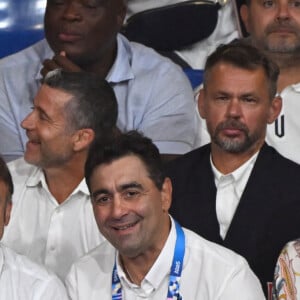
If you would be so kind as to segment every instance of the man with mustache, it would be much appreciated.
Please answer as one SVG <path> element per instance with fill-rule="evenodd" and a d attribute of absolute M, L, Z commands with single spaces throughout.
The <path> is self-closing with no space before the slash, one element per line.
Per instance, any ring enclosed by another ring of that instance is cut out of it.
<path fill-rule="evenodd" d="M 277 91 L 283 99 L 283 107 L 281 112 L 276 121 L 267 127 L 267 142 L 278 150 L 282 155 L 300 164 L 300 153 L 298 150 L 300 147 L 300 138 L 299 134 L 300 128 L 299 116 L 300 108 L 300 40 L 300 17 L 299 0 L 288 1 L 284 0 L 270 0 L 266 1 L 254 0 L 247 0 L 246 4 L 242 5 L 240 11 L 243 22 L 250 36 L 245 40 L 265 52 L 266 55 L 277 63 L 280 69 L 280 74 L 278 80 Z"/>
<path fill-rule="evenodd" d="M 299 184 L 300 166 L 285 158 L 265 143 L 266 126 L 276 120 L 281 108 L 281 98 L 276 95 L 276 84 L 279 71 L 277 66 L 255 47 L 237 41 L 231 44 L 220 46 L 208 59 L 205 67 L 204 86 L 200 93 L 198 104 L 200 115 L 204 118 L 211 137 L 211 143 L 189 153 L 169 164 L 167 172 L 173 183 L 173 200 L 170 212 L 181 224 L 208 239 L 231 249 L 245 257 L 260 280 L 266 295 L 272 281 L 276 259 L 282 247 L 292 236 L 298 237 L 300 222 L 299 213 L 300 209 L 299 202 L 300 188 Z"/>
<path fill-rule="evenodd" d="M 23 155 L 26 147 L 27 137 L 21 127 L 20 123 L 30 111 L 34 97 L 40 85 L 40 81 L 49 71 L 59 68 L 74 72 L 83 71 L 95 73 L 102 78 L 107 80 L 113 88 L 118 102 L 118 118 L 117 125 L 120 130 L 126 130 L 137 129 L 153 139 L 166 159 L 193 150 L 196 139 L 198 118 L 195 106 L 192 88 L 181 68 L 151 49 L 140 44 L 130 42 L 118 32 L 123 24 L 126 12 L 126 0 L 47 0 L 44 22 L 45 32 L 45 39 L 18 53 L 0 61 L 0 131 L 5 143 L 0 143 L 0 152 L 7 161 Z"/>

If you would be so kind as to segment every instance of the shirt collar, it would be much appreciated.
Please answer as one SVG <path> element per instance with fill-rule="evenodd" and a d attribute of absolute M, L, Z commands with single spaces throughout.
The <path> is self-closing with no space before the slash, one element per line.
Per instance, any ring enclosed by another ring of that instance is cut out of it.
<path fill-rule="evenodd" d="M 175 246 L 176 240 L 176 230 L 174 220 L 170 216 L 171 222 L 171 229 L 167 240 L 161 252 L 153 265 L 143 280 L 141 284 L 141 288 L 145 290 L 154 290 L 158 289 L 165 277 L 168 276 L 169 278 L 172 263 Z M 127 280 L 125 273 L 120 265 L 118 257 L 118 252 L 116 257 L 118 274 L 122 283 L 126 283 L 127 287 L 134 289 L 135 288 L 139 288 L 137 285 L 133 284 Z M 167 296 L 167 289 L 166 294 Z"/>
<path fill-rule="evenodd" d="M 42 59 L 51 59 L 54 55 L 54 53 L 50 47 L 46 39 L 44 39 L 41 41 L 44 45 L 44 53 Z M 41 73 L 40 73 L 43 67 L 42 63 L 44 62 L 42 60 L 41 62 L 41 66 L 36 75 L 35 74 L 35 78 L 37 81 L 41 81 L 43 77 L 42 77 Z"/>
<path fill-rule="evenodd" d="M 48 190 L 48 188 L 43 170 L 42 169 L 38 167 L 34 167 L 32 172 L 29 175 L 26 181 L 26 186 L 29 187 L 36 187 L 41 186 L 46 189 Z M 70 196 L 71 196 L 77 193 L 81 192 L 86 195 L 88 196 L 90 195 L 85 179 L 82 179 L 82 180 L 79 184 L 74 190 Z"/>
<path fill-rule="evenodd" d="M 279 95 L 286 93 L 284 92 L 290 90 L 294 90 L 294 92 L 299 93 L 300 93 L 300 83 L 296 83 L 298 84 L 294 84 L 290 85 L 283 89 L 283 90 Z"/>
<path fill-rule="evenodd" d="M 117 55 L 113 65 L 112 66 L 106 77 L 107 81 L 111 83 L 118 83 L 120 82 L 129 80 L 134 78 L 134 75 L 131 68 L 132 60 L 132 52 L 131 48 L 130 43 L 125 37 L 120 34 L 118 34 L 117 39 Z"/>
<path fill-rule="evenodd" d="M 259 151 L 252 156 L 243 164 L 238 168 L 231 173 L 224 175 L 214 166 L 211 155 L 210 157 L 210 161 L 214 176 L 216 186 L 218 187 L 220 180 L 221 180 L 226 177 L 232 177 L 233 179 L 234 184 L 235 188 L 235 192 L 240 200 L 240 198 L 244 190 L 251 173 L 257 158 Z"/>

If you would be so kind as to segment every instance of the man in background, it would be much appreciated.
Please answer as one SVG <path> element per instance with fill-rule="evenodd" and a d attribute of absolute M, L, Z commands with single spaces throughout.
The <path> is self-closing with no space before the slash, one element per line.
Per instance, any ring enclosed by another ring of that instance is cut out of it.
<path fill-rule="evenodd" d="M 181 69 L 169 60 L 159 55 L 151 49 L 136 43 L 130 43 L 125 37 L 117 33 L 123 24 L 126 11 L 126 0 L 116 0 L 112 1 L 104 0 L 89 1 L 75 0 L 47 0 L 44 24 L 46 39 L 14 55 L 0 60 L 0 130 L 2 138 L 7 142 L 0 144 L 0 151 L 6 160 L 22 156 L 25 150 L 27 138 L 20 124 L 29 112 L 33 104 L 33 100 L 40 86 L 40 81 L 49 71 L 59 68 L 72 72 L 83 71 L 95 73 L 103 79 L 107 80 L 113 88 L 117 98 L 119 111 L 117 125 L 120 130 L 126 130 L 137 129 L 153 139 L 166 159 L 184 153 L 193 149 L 196 136 L 198 119 L 191 86 Z"/>
<path fill-rule="evenodd" d="M 9 167 L 13 180 L 15 188 L 11 221 L 3 237 L 4 242 L 10 247 L 52 270 L 63 279 L 72 263 L 79 257 L 102 242 L 103 238 L 99 233 L 94 219 L 88 191 L 84 178 L 84 167 L 89 147 L 95 139 L 103 139 L 114 134 L 117 117 L 117 103 L 113 90 L 106 81 L 91 73 L 56 70 L 47 75 L 34 100 L 34 105 L 31 113 L 23 120 L 22 125 L 28 137 L 24 157 L 9 163 Z"/>
<path fill-rule="evenodd" d="M 281 109 L 281 98 L 276 95 L 276 84 L 279 72 L 277 65 L 255 47 L 238 41 L 237 42 L 219 47 L 208 59 L 206 63 L 203 90 L 201 90 L 198 102 L 200 114 L 205 121 L 211 137 L 211 143 L 189 153 L 171 163 L 167 172 L 173 183 L 173 202 L 170 212 L 182 225 L 195 231 L 207 239 L 220 244 L 233 250 L 246 258 L 251 268 L 260 280 L 264 290 L 267 295 L 273 279 L 273 274 L 277 256 L 285 243 L 299 235 L 298 229 L 300 225 L 299 213 L 300 209 L 299 202 L 300 188 L 299 184 L 300 166 L 280 155 L 276 150 L 265 143 L 265 138 L 267 125 L 275 121 Z"/>

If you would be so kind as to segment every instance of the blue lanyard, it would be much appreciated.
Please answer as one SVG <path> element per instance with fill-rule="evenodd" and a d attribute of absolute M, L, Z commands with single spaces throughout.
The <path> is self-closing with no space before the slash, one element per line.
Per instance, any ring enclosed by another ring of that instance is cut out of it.
<path fill-rule="evenodd" d="M 175 221 L 176 231 L 177 236 L 176 239 L 176 243 L 174 252 L 172 265 L 169 280 L 169 284 L 168 289 L 167 300 L 182 300 L 179 291 L 180 284 L 179 284 L 181 276 L 183 266 L 183 262 L 185 251 L 185 236 L 183 231 L 180 225 Z M 115 262 L 112 274 L 112 300 L 122 300 L 122 288 L 121 284 L 120 279 L 117 272 L 116 261 Z"/>

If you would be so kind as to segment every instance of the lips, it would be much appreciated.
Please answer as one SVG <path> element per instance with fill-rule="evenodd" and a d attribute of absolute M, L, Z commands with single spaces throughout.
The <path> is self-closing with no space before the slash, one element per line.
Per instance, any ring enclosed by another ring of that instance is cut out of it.
<path fill-rule="evenodd" d="M 81 35 L 77 33 L 73 32 L 61 32 L 63 33 L 59 33 L 58 37 L 61 42 L 66 42 L 68 43 L 75 42 L 81 39 Z"/>
<path fill-rule="evenodd" d="M 138 222 L 137 220 L 136 222 L 135 222 L 128 224 L 121 225 L 121 224 L 116 226 L 116 225 L 111 226 L 114 230 L 121 231 L 126 230 L 135 226 Z"/>

